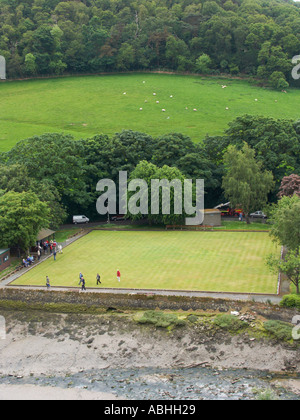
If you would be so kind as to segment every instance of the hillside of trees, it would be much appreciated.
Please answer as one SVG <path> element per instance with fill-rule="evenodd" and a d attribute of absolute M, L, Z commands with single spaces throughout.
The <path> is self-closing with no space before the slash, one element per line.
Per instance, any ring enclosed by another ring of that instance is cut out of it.
<path fill-rule="evenodd" d="M 194 72 L 212 74 L 224 73 L 233 75 L 244 74 L 267 80 L 276 87 L 283 88 L 294 82 L 291 76 L 292 58 L 300 53 L 300 3 L 295 3 L 291 0 L 86 0 L 78 1 L 40 0 L 0 0 L 0 54 L 7 59 L 7 74 L 9 78 L 42 75 L 57 75 L 65 73 L 84 73 L 162 69 L 183 72 Z"/>

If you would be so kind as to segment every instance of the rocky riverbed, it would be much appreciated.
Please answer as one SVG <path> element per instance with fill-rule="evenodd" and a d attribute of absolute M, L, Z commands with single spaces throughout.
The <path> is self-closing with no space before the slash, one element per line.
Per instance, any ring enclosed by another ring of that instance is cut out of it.
<path fill-rule="evenodd" d="M 300 399 L 300 356 L 299 347 L 295 347 L 272 340 L 253 338 L 249 333 L 231 334 L 218 329 L 208 329 L 198 322 L 186 324 L 171 330 L 137 323 L 131 313 L 94 315 L 66 315 L 37 312 L 0 311 L 6 322 L 6 337 L 0 341 L 0 399 L 129 399 L 133 400 L 160 399 L 164 400 L 179 399 L 185 400 L 202 399 L 252 399 L 259 398 Z"/>

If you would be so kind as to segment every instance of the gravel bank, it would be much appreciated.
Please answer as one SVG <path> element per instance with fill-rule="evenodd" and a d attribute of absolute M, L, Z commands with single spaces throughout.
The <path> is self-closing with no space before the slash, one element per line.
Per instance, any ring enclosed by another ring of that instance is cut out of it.
<path fill-rule="evenodd" d="M 0 399 L 14 398 L 18 395 L 25 399 L 57 399 L 62 398 L 69 399 L 160 398 L 219 398 L 250 399 L 252 386 L 263 387 L 261 381 L 282 379 L 271 373 L 276 371 L 283 375 L 292 371 L 294 383 L 293 394 L 300 377 L 300 350 L 271 341 L 253 339 L 247 334 L 233 336 L 225 332 L 208 331 L 195 324 L 178 328 L 170 333 L 166 329 L 149 326 L 139 325 L 124 314 L 118 315 L 109 314 L 100 316 L 82 315 L 59 315 L 36 312 L 29 313 L 8 311 L 5 315 L 7 332 L 5 340 L 0 340 Z M 258 373 L 247 376 L 247 372 L 254 370 Z M 221 387 L 220 375 L 225 375 L 223 384 Z M 284 378 L 286 387 L 290 383 L 288 378 Z M 233 386 L 225 388 L 227 383 Z M 158 390 L 164 390 L 160 395 Z"/>

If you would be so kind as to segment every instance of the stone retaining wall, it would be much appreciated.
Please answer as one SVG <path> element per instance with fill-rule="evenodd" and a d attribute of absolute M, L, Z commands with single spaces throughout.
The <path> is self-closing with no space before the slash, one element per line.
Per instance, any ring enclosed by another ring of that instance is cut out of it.
<path fill-rule="evenodd" d="M 83 305 L 88 309 L 96 308 L 126 310 L 149 310 L 154 309 L 178 311 L 196 311 L 198 310 L 212 312 L 245 311 L 253 312 L 269 319 L 280 320 L 290 323 L 294 315 L 299 314 L 298 310 L 282 308 L 276 305 L 245 301 L 232 301 L 228 299 L 218 299 L 203 297 L 163 296 L 159 295 L 137 294 L 95 293 L 72 291 L 64 291 L 30 290 L 14 288 L 4 288 L 0 290 L 0 308 L 1 306 L 1 301 L 22 302 L 29 309 L 34 309 L 36 305 L 50 304 Z"/>

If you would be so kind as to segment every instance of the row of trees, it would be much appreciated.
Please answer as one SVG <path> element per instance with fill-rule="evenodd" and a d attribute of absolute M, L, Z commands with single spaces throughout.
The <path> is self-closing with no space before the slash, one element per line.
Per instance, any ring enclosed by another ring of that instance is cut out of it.
<path fill-rule="evenodd" d="M 162 68 L 185 72 L 246 74 L 266 79 L 275 87 L 284 88 L 291 82 L 292 58 L 300 52 L 300 5 L 290 0 L 119 0 L 96 0 L 74 1 L 46 0 L 0 0 L 0 52 L 7 60 L 9 77 L 27 76 L 69 73 L 144 70 Z"/>
<path fill-rule="evenodd" d="M 14 243 L 21 243 L 25 236 L 19 226 L 31 222 L 33 234 L 44 225 L 56 228 L 75 214 L 87 214 L 90 218 L 99 219 L 96 209 L 96 204 L 99 194 L 95 189 L 99 180 L 108 178 L 118 184 L 119 171 L 127 171 L 129 178 L 152 179 L 205 179 L 205 208 L 212 208 L 228 199 L 234 204 L 242 205 L 247 214 L 260 208 L 268 201 L 276 203 L 282 179 L 287 176 L 300 173 L 300 123 L 291 121 L 245 115 L 234 120 L 226 131 L 223 136 L 205 138 L 203 142 L 196 144 L 188 137 L 177 133 L 173 133 L 154 138 L 144 133 L 127 130 L 110 137 L 103 135 L 98 135 L 92 138 L 76 141 L 72 136 L 61 134 L 48 134 L 21 141 L 9 151 L 0 155 L 0 227 L 2 246 Z M 176 223 L 180 222 L 173 212 L 169 218 L 156 218 L 151 221 L 157 223 Z M 9 242 L 5 232 L 12 230 L 19 234 L 19 239 Z M 23 218 L 20 213 L 30 205 L 30 217 L 25 211 Z M 286 188 L 293 188 L 288 181 Z M 297 180 L 292 181 L 297 185 Z"/>

